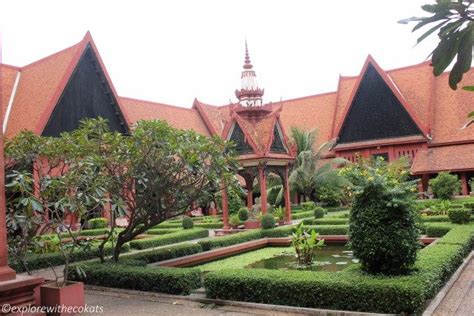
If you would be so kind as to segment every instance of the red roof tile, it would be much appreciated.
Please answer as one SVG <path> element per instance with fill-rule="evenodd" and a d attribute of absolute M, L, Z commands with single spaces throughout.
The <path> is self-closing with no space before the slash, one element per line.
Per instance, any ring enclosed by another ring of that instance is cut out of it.
<path fill-rule="evenodd" d="M 120 97 L 123 106 L 132 124 L 140 120 L 165 120 L 173 127 L 186 130 L 194 130 L 203 135 L 209 136 L 210 133 L 197 110 L 169 105 L 147 101 L 128 98 L 124 97 Z"/>
<path fill-rule="evenodd" d="M 472 170 L 474 167 L 474 144 L 463 144 L 465 145 L 460 145 L 436 147 L 420 150 L 416 155 L 411 170 L 413 174 L 432 173 L 443 171 L 457 171 Z"/>
<path fill-rule="evenodd" d="M 5 113 L 13 91 L 15 81 L 19 72 L 18 68 L 8 65 L 0 64 L 1 85 L 0 90 L 1 88 L 1 98 L 0 103 L 1 101 L 2 111 L 3 117 L 5 117 Z"/>

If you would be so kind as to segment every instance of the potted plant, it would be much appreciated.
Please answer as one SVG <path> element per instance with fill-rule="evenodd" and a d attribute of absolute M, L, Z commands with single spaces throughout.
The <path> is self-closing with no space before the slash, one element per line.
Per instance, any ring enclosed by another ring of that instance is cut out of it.
<path fill-rule="evenodd" d="M 285 208 L 281 206 L 279 206 L 275 208 L 274 209 L 273 215 L 277 218 L 278 222 L 279 227 L 280 226 L 284 225 L 285 212 Z"/>

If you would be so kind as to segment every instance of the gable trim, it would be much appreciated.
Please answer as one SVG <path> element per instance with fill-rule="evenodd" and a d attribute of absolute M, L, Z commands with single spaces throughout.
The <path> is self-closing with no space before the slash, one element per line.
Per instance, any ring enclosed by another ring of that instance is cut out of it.
<path fill-rule="evenodd" d="M 6 132 L 10 115 L 13 105 L 17 90 L 20 81 L 21 73 L 22 72 L 18 71 L 17 72 L 13 88 L 10 97 L 7 107 L 3 122 L 3 124 L 2 129 L 4 135 Z"/>
<path fill-rule="evenodd" d="M 51 116 L 62 95 L 77 67 L 79 62 L 89 46 L 97 60 L 99 66 L 105 77 L 105 79 L 111 91 L 113 97 L 121 113 L 120 114 L 124 121 L 124 128 L 126 131 L 130 131 L 130 122 L 113 85 L 106 69 L 103 63 L 99 53 L 94 43 L 90 32 L 87 32 L 83 39 L 79 44 L 80 46 L 67 68 L 65 73 L 48 104 L 45 108 L 34 130 L 35 134 L 41 135 L 46 127 Z"/>
<path fill-rule="evenodd" d="M 393 81 L 383 69 L 376 62 L 370 54 L 369 54 L 359 75 L 356 83 L 353 88 L 349 99 L 346 105 L 341 119 L 338 124 L 334 134 L 335 137 L 339 137 L 341 131 L 358 90 L 359 90 L 363 78 L 368 68 L 369 64 L 373 66 L 375 70 L 380 76 L 407 112 L 418 128 L 422 133 L 425 138 L 428 133 L 428 129 L 421 122 L 416 116 L 414 111 L 403 96 L 398 88 Z"/>

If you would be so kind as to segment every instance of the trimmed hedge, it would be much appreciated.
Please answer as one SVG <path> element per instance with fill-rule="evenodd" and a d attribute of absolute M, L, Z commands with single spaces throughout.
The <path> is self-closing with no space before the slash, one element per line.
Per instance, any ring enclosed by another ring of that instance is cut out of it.
<path fill-rule="evenodd" d="M 83 264 L 78 266 L 85 272 L 85 277 L 77 274 L 76 269 L 71 269 L 70 279 L 83 282 L 86 284 L 136 290 L 158 292 L 172 294 L 188 295 L 194 289 L 201 287 L 201 281 L 202 277 L 200 269 L 190 268 L 170 268 L 148 267 L 132 265 L 105 263 L 106 264 L 97 263 Z"/>
<path fill-rule="evenodd" d="M 146 251 L 142 251 L 137 253 L 128 254 L 120 257 L 120 263 L 123 260 L 128 260 L 130 259 L 142 261 L 146 263 L 152 263 L 161 261 L 180 257 L 198 253 L 202 252 L 202 248 L 200 244 L 186 243 L 182 243 L 184 244 L 175 245 Z"/>
<path fill-rule="evenodd" d="M 441 237 L 448 233 L 453 227 L 453 225 L 448 223 L 433 223 L 435 224 L 430 224 L 426 225 L 426 235 L 429 237 Z"/>
<path fill-rule="evenodd" d="M 144 239 L 134 240 L 130 242 L 130 247 L 136 249 L 143 249 L 161 246 L 201 238 L 208 237 L 209 233 L 206 229 L 198 228 L 194 228 L 196 229 L 182 230 L 177 232 L 155 237 L 152 237 Z"/>
<path fill-rule="evenodd" d="M 431 216 L 421 216 L 421 221 L 426 223 L 429 222 L 449 222 L 449 219 L 447 215 L 435 215 Z"/>
<path fill-rule="evenodd" d="M 89 220 L 88 222 L 90 229 L 97 229 L 104 228 L 108 227 L 108 219 L 106 218 L 102 218 L 102 217 L 100 218 L 94 218 Z"/>
<path fill-rule="evenodd" d="M 182 223 L 182 228 L 185 229 L 192 229 L 194 227 L 194 223 L 190 217 L 186 216 L 184 218 L 183 216 Z"/>
<path fill-rule="evenodd" d="M 427 301 L 431 299 L 460 264 L 464 256 L 471 247 L 474 240 L 474 225 L 455 226 L 437 243 L 420 250 L 415 265 L 416 270 L 409 275 L 404 276 L 386 277 L 368 275 L 360 270 L 360 265 L 353 265 L 338 273 L 302 271 L 284 271 L 260 269 L 225 270 L 210 272 L 204 276 L 204 285 L 208 297 L 220 299 L 319 308 L 385 313 L 397 313 L 420 314 Z"/>
<path fill-rule="evenodd" d="M 311 225 L 313 226 L 308 226 L 308 229 L 315 229 L 315 231 L 321 235 L 347 235 L 348 233 L 349 225 Z"/>
<path fill-rule="evenodd" d="M 349 220 L 347 219 L 349 218 L 325 218 L 323 219 L 305 219 L 303 220 L 303 224 L 308 225 L 348 225 Z"/>
<path fill-rule="evenodd" d="M 314 210 L 309 210 L 311 211 L 302 211 L 297 213 L 293 213 L 292 216 L 292 220 L 300 219 L 305 218 L 314 218 Z"/>
<path fill-rule="evenodd" d="M 215 223 L 195 223 L 194 226 L 196 228 L 216 229 L 224 228 L 223 227 L 223 223 L 221 222 L 217 222 Z"/>
<path fill-rule="evenodd" d="M 466 209 L 450 209 L 448 212 L 448 216 L 451 222 L 454 223 L 459 224 L 463 224 L 469 222 L 471 217 L 471 211 Z"/>
<path fill-rule="evenodd" d="M 36 254 L 28 255 L 25 260 L 29 270 L 35 270 L 39 269 L 48 268 L 52 266 L 57 266 L 62 265 L 65 263 L 62 256 L 58 251 L 53 253 L 41 254 Z M 70 258 L 70 262 L 75 262 L 87 260 L 94 259 L 98 257 L 98 251 L 97 247 L 93 247 L 88 251 L 82 251 L 76 250 Z M 16 272 L 20 273 L 26 271 L 23 265 L 18 263 L 10 262 L 9 264 Z M 113 246 L 106 244 L 104 250 L 106 255 L 111 255 L 113 251 Z M 128 252 L 130 248 L 129 244 L 125 244 L 122 248 L 122 253 Z"/>
<path fill-rule="evenodd" d="M 150 230 L 146 231 L 146 234 L 153 235 L 163 235 L 177 232 L 183 230 L 180 228 L 175 228 L 163 229 L 159 229 L 153 228 L 155 229 L 148 229 Z"/>
<path fill-rule="evenodd" d="M 295 227 L 293 226 L 284 226 L 270 229 L 263 230 L 265 229 L 252 230 L 234 234 L 226 236 L 210 238 L 202 240 L 198 242 L 202 247 L 204 252 L 216 248 L 224 247 L 233 245 L 253 240 L 264 238 L 266 237 L 271 238 L 287 237 L 291 235 Z"/>

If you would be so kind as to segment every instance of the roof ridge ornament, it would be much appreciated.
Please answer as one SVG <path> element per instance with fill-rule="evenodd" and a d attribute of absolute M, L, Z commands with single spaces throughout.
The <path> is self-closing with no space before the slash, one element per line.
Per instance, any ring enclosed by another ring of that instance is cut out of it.
<path fill-rule="evenodd" d="M 243 69 L 241 75 L 241 89 L 236 89 L 235 94 L 238 99 L 241 106 L 248 107 L 262 106 L 262 97 L 264 93 L 264 90 L 259 88 L 257 82 L 256 74 L 251 63 L 248 48 L 247 40 L 245 38 L 245 52 Z"/>

